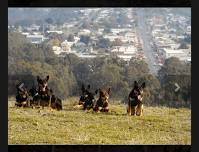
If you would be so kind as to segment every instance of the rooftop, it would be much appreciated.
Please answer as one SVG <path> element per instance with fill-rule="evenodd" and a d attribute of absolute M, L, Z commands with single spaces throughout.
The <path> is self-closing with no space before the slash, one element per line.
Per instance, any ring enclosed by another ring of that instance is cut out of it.
<path fill-rule="evenodd" d="M 184 54 L 183 50 L 181 49 L 176 50 L 172 49 L 165 49 L 167 48 L 163 49 L 165 52 L 170 54 L 175 53 L 180 54 Z"/>

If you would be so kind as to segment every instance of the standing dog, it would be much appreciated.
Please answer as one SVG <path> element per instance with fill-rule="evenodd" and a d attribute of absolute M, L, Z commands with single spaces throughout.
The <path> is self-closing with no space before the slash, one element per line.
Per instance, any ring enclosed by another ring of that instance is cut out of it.
<path fill-rule="evenodd" d="M 137 81 L 134 81 L 134 87 L 130 93 L 128 97 L 128 105 L 127 112 L 129 115 L 133 115 L 142 116 L 143 114 L 143 101 L 142 103 L 143 97 L 143 91 L 145 90 L 143 90 L 145 87 L 145 82 L 141 84 L 143 85 L 139 86 L 137 82 Z"/>

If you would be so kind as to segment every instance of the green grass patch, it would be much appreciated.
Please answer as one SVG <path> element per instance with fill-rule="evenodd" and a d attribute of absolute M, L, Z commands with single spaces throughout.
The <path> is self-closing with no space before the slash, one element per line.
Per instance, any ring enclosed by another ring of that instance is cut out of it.
<path fill-rule="evenodd" d="M 174 145 L 176 144 L 191 145 L 191 110 L 184 108 L 174 109 L 176 108 L 160 107 L 144 107 L 144 116 L 140 117 L 136 116 L 128 116 L 126 113 L 126 106 L 121 104 L 119 105 L 110 105 L 110 112 L 106 114 L 104 113 L 97 113 L 90 111 L 86 112 L 81 110 L 73 109 L 73 105 L 77 104 L 78 98 L 70 98 L 63 102 L 64 106 L 63 111 L 53 111 L 51 112 L 46 109 L 18 108 L 14 107 L 14 101 L 9 101 L 8 128 L 8 143 L 11 144 L 169 144 Z"/>

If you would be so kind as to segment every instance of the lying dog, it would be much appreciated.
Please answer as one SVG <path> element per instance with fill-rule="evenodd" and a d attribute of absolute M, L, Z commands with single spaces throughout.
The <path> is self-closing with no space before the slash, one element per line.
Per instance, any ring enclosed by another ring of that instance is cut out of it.
<path fill-rule="evenodd" d="M 79 105 L 78 107 L 76 106 L 78 108 L 83 107 L 83 110 L 91 110 L 89 109 L 93 108 L 95 101 L 95 95 L 97 94 L 98 90 L 95 91 L 95 93 L 91 92 L 90 89 L 90 85 L 87 86 L 87 90 L 84 86 L 83 84 L 81 89 L 82 93 L 82 94 L 79 101 Z"/>
<path fill-rule="evenodd" d="M 110 88 L 107 90 L 102 89 L 104 90 L 100 89 L 99 90 L 99 98 L 96 103 L 93 109 L 94 111 L 99 112 L 97 111 L 104 112 L 108 112 L 109 110 L 109 101 L 108 101 L 110 94 L 111 89 Z"/>
<path fill-rule="evenodd" d="M 17 84 L 16 87 L 17 91 L 16 100 L 15 106 L 22 107 L 26 107 L 30 106 L 29 95 L 27 90 L 24 84 L 25 83 L 21 83 L 21 82 Z"/>

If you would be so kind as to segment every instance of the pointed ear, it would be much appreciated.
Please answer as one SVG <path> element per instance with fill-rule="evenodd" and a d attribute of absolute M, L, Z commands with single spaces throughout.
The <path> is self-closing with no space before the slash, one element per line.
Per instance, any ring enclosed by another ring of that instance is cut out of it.
<path fill-rule="evenodd" d="M 84 84 L 83 83 L 81 89 L 83 93 L 85 90 Z"/>
<path fill-rule="evenodd" d="M 40 77 L 38 75 L 37 77 L 37 81 L 39 82 L 40 81 Z"/>
<path fill-rule="evenodd" d="M 108 88 L 107 92 L 110 96 L 111 90 L 111 88 Z"/>
<path fill-rule="evenodd" d="M 143 88 L 147 87 L 146 86 L 146 83 L 144 81 L 141 86 Z"/>
<path fill-rule="evenodd" d="M 90 83 L 87 87 L 87 89 L 90 89 Z"/>
<path fill-rule="evenodd" d="M 99 93 L 98 92 L 98 88 L 96 91 L 95 89 L 95 94 Z"/>
<path fill-rule="evenodd" d="M 53 91 L 54 90 L 50 89 L 50 93 L 53 93 Z"/>
<path fill-rule="evenodd" d="M 46 78 L 46 81 L 50 80 L 49 79 L 49 74 Z"/>
<path fill-rule="evenodd" d="M 102 90 L 99 88 L 98 91 L 100 94 Z"/>
<path fill-rule="evenodd" d="M 136 81 L 134 81 L 134 87 L 138 87 L 138 82 Z"/>

